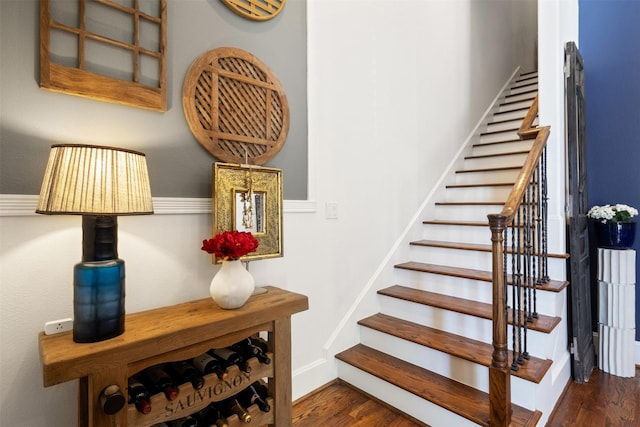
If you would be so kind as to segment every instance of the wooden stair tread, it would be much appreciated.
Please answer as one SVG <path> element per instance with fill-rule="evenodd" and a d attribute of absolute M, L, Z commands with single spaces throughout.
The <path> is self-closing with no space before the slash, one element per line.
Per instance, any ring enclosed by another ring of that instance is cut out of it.
<path fill-rule="evenodd" d="M 510 111 L 506 111 L 498 112 L 494 113 L 493 117 L 498 116 L 503 114 L 507 114 L 517 112 L 521 112 L 526 113 L 524 114 L 523 115 L 523 119 L 529 109 L 528 107 L 524 107 L 522 108 L 517 108 Z"/>
<path fill-rule="evenodd" d="M 505 171 L 510 171 L 521 170 L 523 166 L 508 166 L 506 167 L 481 168 L 471 169 L 467 169 L 459 170 L 455 171 L 456 174 L 473 173 L 487 173 Z"/>
<path fill-rule="evenodd" d="M 501 102 L 499 105 L 499 107 L 505 107 L 511 105 L 520 103 L 525 102 L 534 102 L 532 101 L 536 98 L 534 97 L 530 97 L 532 98 L 528 98 L 519 100 L 515 100 L 507 101 L 505 97 L 505 101 Z M 520 95 L 522 94 L 517 94 Z M 513 96 L 515 95 L 510 95 Z"/>
<path fill-rule="evenodd" d="M 442 206 L 500 206 L 504 206 L 504 202 L 500 201 L 475 201 L 462 200 L 458 201 L 441 201 L 435 202 L 435 205 Z M 532 206 L 538 206 L 534 203 L 528 203 Z"/>
<path fill-rule="evenodd" d="M 494 120 L 490 122 L 488 122 L 486 126 L 489 126 L 503 124 L 518 121 L 522 121 L 524 117 L 520 117 L 522 118 L 504 119 L 498 120 Z"/>
<path fill-rule="evenodd" d="M 486 367 L 491 366 L 493 349 L 492 345 L 476 340 L 387 315 L 379 313 L 358 321 L 359 325 L 427 347 L 431 348 Z M 530 357 L 517 371 L 512 371 L 511 374 L 528 381 L 539 383 L 553 363 L 549 360 L 545 360 L 534 357 Z"/>
<path fill-rule="evenodd" d="M 494 131 L 484 132 L 480 134 L 481 138 L 483 136 L 495 135 L 503 133 L 511 133 L 516 132 L 519 130 L 519 126 L 518 128 L 514 128 L 499 130 Z"/>
<path fill-rule="evenodd" d="M 433 240 L 419 240 L 417 241 L 410 242 L 410 245 L 434 247 L 447 248 L 452 249 L 471 250 L 485 252 L 492 252 L 492 245 L 488 244 L 483 244 L 460 242 L 437 241 Z M 554 258 L 569 259 L 569 254 L 561 254 L 549 253 L 547 257 Z M 509 248 L 506 253 L 512 253 Z"/>
<path fill-rule="evenodd" d="M 538 72 L 537 70 L 534 70 L 530 71 L 524 72 L 519 75 L 518 79 L 522 79 L 537 78 L 537 74 Z"/>
<path fill-rule="evenodd" d="M 444 220 L 425 220 L 422 224 L 443 225 L 447 225 L 470 226 L 479 226 L 488 227 L 489 225 L 488 221 L 466 221 Z"/>
<path fill-rule="evenodd" d="M 492 273 L 488 271 L 447 266 L 410 261 L 405 263 L 398 264 L 394 267 L 422 272 L 464 278 L 492 283 Z M 554 292 L 559 292 L 568 286 L 568 281 L 562 281 L 551 280 L 536 287 L 539 290 Z M 510 285 L 512 281 L 512 276 L 508 275 L 507 280 Z"/>
<path fill-rule="evenodd" d="M 424 220 L 422 223 L 426 225 L 443 225 L 466 226 L 472 226 L 485 227 L 489 227 L 489 221 L 472 221 L 450 220 L 439 220 L 435 219 L 433 220 Z M 516 225 L 516 227 L 520 228 L 524 228 L 525 226 L 524 224 Z M 534 224 L 531 228 L 535 228 Z"/>
<path fill-rule="evenodd" d="M 489 396 L 485 393 L 386 354 L 361 344 L 357 345 L 338 354 L 336 358 L 419 397 L 429 401 L 476 423 L 483 426 L 488 426 L 489 420 Z M 530 411 L 513 404 L 512 426 L 534 426 L 542 415 L 539 411 Z"/>
<path fill-rule="evenodd" d="M 441 294 L 398 285 L 379 290 L 378 294 L 424 305 L 447 310 L 488 320 L 491 320 L 493 313 L 491 304 Z M 539 317 L 530 322 L 527 322 L 527 329 L 549 334 L 560 322 L 561 318 L 539 314 Z M 508 323 L 512 325 L 512 310 L 508 309 Z"/>
<path fill-rule="evenodd" d="M 464 188 L 485 187 L 499 187 L 510 186 L 512 187 L 516 184 L 512 182 L 508 182 L 510 183 L 491 183 L 469 184 L 454 184 L 446 185 L 446 188 Z"/>
<path fill-rule="evenodd" d="M 507 98 L 509 98 L 508 97 L 520 95 L 524 93 L 529 94 L 534 94 L 538 92 L 537 89 L 532 89 L 530 90 L 522 93 L 516 94 L 509 94 L 504 97 Z"/>
<path fill-rule="evenodd" d="M 536 73 L 534 70 L 533 72 L 525 74 L 520 75 L 513 84 L 516 85 L 525 81 L 529 80 L 533 80 L 533 82 L 529 84 L 536 83 L 538 83 L 538 75 L 531 75 Z"/>
<path fill-rule="evenodd" d="M 527 154 L 530 152 L 527 150 L 521 150 L 519 151 L 500 153 L 480 155 L 473 155 L 464 157 L 465 160 L 481 159 L 488 158 L 502 157 L 516 155 Z M 513 167 L 505 167 L 508 168 L 515 168 Z M 500 167 L 495 169 L 500 170 Z"/>
<path fill-rule="evenodd" d="M 438 202 L 435 202 L 435 205 L 450 206 L 464 206 L 468 205 L 473 206 L 503 206 L 505 202 L 495 201 L 442 201 Z"/>
<path fill-rule="evenodd" d="M 518 138 L 517 138 L 515 139 L 496 141 L 491 142 L 477 143 L 473 144 L 472 147 L 482 147 L 499 144 L 505 144 L 522 142 L 524 141 Z"/>

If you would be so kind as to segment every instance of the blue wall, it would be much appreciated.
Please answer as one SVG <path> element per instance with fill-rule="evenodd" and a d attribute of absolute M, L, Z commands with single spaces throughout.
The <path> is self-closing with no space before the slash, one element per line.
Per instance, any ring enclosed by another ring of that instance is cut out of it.
<path fill-rule="evenodd" d="M 580 0 L 579 26 L 580 30 L 579 48 L 585 63 L 587 168 L 588 180 L 588 198 L 590 206 L 608 204 L 623 203 L 640 209 L 640 0 Z M 636 287 L 636 341 L 640 341 L 640 288 Z M 640 277 L 640 236 L 636 235 L 634 246 L 636 252 L 636 275 Z"/>

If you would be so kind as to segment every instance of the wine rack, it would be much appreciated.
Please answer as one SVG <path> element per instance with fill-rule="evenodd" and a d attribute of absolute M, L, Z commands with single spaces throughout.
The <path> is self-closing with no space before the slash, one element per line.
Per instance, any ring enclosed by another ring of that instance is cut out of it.
<path fill-rule="evenodd" d="M 152 409 L 149 414 L 143 414 L 138 411 L 133 404 L 129 404 L 127 410 L 128 426 L 147 427 L 159 423 L 181 418 L 204 409 L 209 403 L 223 400 L 234 395 L 257 380 L 266 377 L 273 378 L 273 372 L 272 365 L 261 364 L 256 358 L 252 358 L 247 362 L 251 368 L 251 373 L 242 372 L 235 364 L 227 369 L 228 379 L 220 380 L 216 374 L 204 375 L 205 385 L 199 390 L 195 390 L 189 382 L 178 386 L 178 398 L 173 401 L 168 401 L 162 392 L 151 396 L 150 402 Z M 252 416 L 252 425 L 258 425 L 273 424 L 272 412 L 262 413 L 256 405 L 252 405 L 248 410 Z M 243 425 L 235 414 L 228 419 L 229 426 L 236 425 Z M 267 353 L 268 357 L 273 358 L 273 353 Z M 272 398 L 269 406 L 274 406 Z M 260 423 L 254 423 L 260 419 Z"/>
<path fill-rule="evenodd" d="M 271 412 L 263 413 L 255 404 L 247 408 L 253 419 L 250 425 L 259 426 L 266 425 L 284 427 L 291 426 L 291 315 L 308 309 L 308 297 L 269 286 L 264 293 L 252 296 L 243 307 L 235 310 L 222 310 L 209 298 L 127 315 L 124 334 L 106 341 L 87 344 L 73 343 L 71 332 L 47 336 L 41 333 L 39 337 L 40 354 L 43 367 L 43 383 L 45 387 L 73 380 L 79 380 L 78 407 L 78 427 L 134 426 L 143 427 L 180 418 L 204 408 L 210 403 L 230 397 L 260 378 L 266 378 Z M 205 387 L 196 391 L 190 383 L 178 385 L 179 397 L 170 403 L 162 393 L 151 396 L 152 412 L 145 415 L 138 412 L 132 404 L 112 415 L 105 414 L 100 404 L 99 394 L 109 385 L 118 385 L 127 397 L 127 378 L 153 365 L 192 358 L 212 348 L 223 348 L 259 332 L 266 332 L 271 365 L 262 364 L 255 358 L 249 359 L 251 374 L 243 373 L 235 365 L 228 368 L 228 378 L 220 381 L 215 374 L 205 375 Z M 234 415 L 227 419 L 230 427 L 245 425 Z"/>

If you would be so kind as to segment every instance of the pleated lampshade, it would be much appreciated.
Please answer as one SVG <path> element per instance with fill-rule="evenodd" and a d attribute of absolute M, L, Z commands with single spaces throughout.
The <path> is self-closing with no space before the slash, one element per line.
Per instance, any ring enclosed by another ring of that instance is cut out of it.
<path fill-rule="evenodd" d="M 119 148 L 73 144 L 61 144 L 52 146 L 42 185 L 38 206 L 36 212 L 44 214 L 113 215 L 140 215 L 153 213 L 153 207 L 145 155 L 139 152 Z"/>

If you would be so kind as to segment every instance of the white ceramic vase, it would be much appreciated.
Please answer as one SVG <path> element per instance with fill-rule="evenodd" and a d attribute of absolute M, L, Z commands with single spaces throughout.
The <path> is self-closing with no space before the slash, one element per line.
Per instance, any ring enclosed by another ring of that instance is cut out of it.
<path fill-rule="evenodd" d="M 222 262 L 220 270 L 216 273 L 211 282 L 210 289 L 211 296 L 218 306 L 224 309 L 235 309 L 244 305 L 255 289 L 255 281 L 251 273 L 249 273 L 240 260 L 228 260 Z"/>

